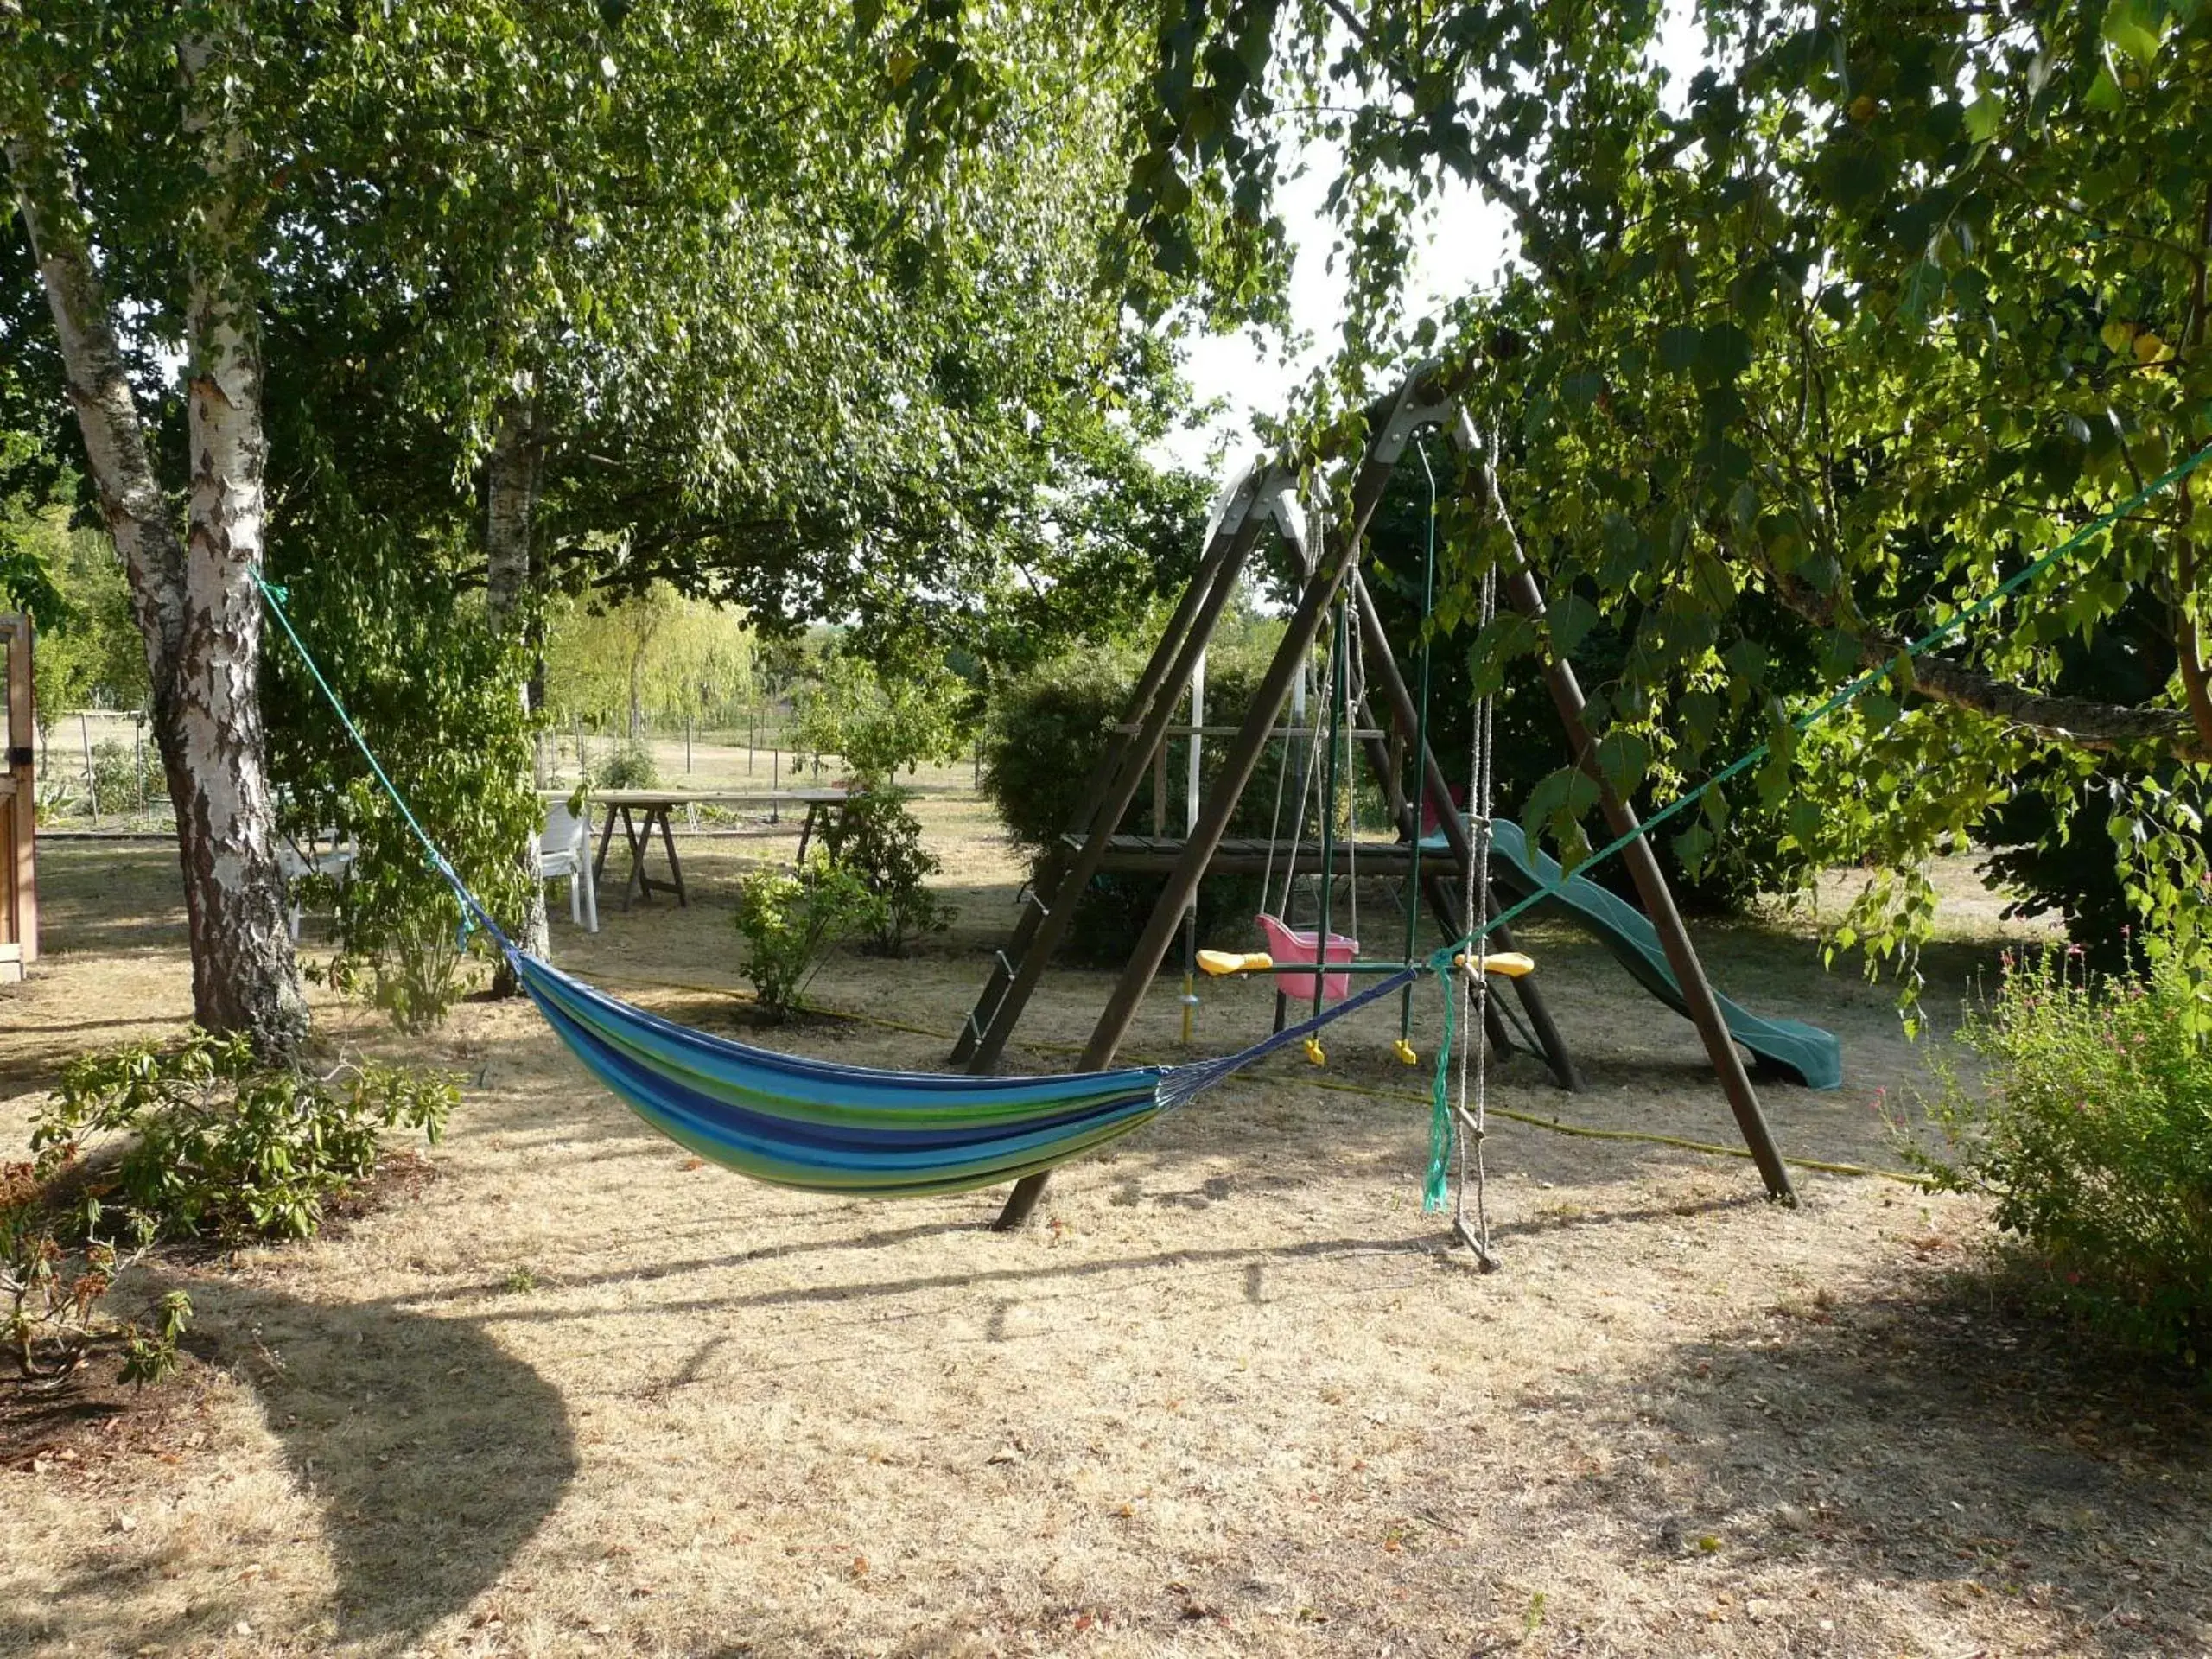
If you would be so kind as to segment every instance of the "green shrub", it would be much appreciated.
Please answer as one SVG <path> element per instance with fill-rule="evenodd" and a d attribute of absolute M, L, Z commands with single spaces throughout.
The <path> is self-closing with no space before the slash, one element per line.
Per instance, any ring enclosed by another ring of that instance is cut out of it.
<path fill-rule="evenodd" d="M 760 1008 L 772 1019 L 784 1020 L 798 1008 L 804 992 L 835 944 L 870 927 L 876 911 L 876 899 L 858 875 L 818 855 L 795 872 L 764 871 L 747 877 L 741 886 L 735 923 L 747 946 L 744 971 L 753 985 Z"/>
<path fill-rule="evenodd" d="M 329 893 L 340 917 L 340 949 L 325 966 L 308 965 L 308 975 L 385 1012 L 400 1032 L 416 1035 L 441 1026 L 454 1006 L 482 978 L 462 938 L 461 906 L 450 894 L 419 894 L 415 907 L 380 918 L 376 926 L 349 926 L 353 883 L 311 874 L 300 879 L 304 893 Z"/>
<path fill-rule="evenodd" d="M 344 1061 L 324 1077 L 263 1063 L 244 1037 L 218 1037 L 195 1031 L 175 1046 L 138 1045 L 79 1059 L 65 1069 L 60 1090 L 38 1117 L 31 1140 L 42 1172 L 54 1173 L 73 1162 L 86 1135 L 128 1135 L 111 1173 L 86 1188 L 82 1231 L 89 1237 L 118 1227 L 148 1238 L 205 1235 L 230 1242 L 250 1236 L 307 1236 L 317 1230 L 327 1205 L 374 1173 L 382 1131 L 405 1128 L 436 1140 L 458 1094 L 450 1077 Z"/>
<path fill-rule="evenodd" d="M 270 549 L 271 579 L 289 584 L 288 613 L 414 814 L 472 891 L 513 931 L 528 912 L 531 887 L 520 853 L 543 818 L 531 781 L 537 721 L 518 693 L 530 672 L 529 627 L 495 627 L 483 608 L 480 550 L 448 523 L 408 522 L 404 514 L 422 504 L 379 502 L 372 512 L 343 495 L 343 480 L 322 467 L 289 509 Z M 342 837 L 358 855 L 344 880 L 321 889 L 335 914 L 340 982 L 379 997 L 407 1028 L 433 1025 L 473 979 L 453 957 L 461 913 L 446 879 L 424 856 L 415 830 L 376 779 L 290 645 L 275 643 L 264 657 L 270 765 L 278 791 L 280 828 L 300 848 Z M 479 964 L 494 958 L 480 932 L 469 947 Z M 479 574 L 473 584 L 461 575 L 474 558 Z M 324 557 L 322 550 L 341 546 L 345 558 Z"/>
<path fill-rule="evenodd" d="M 103 815 L 141 812 L 150 804 L 166 804 L 166 787 L 157 753 L 152 745 L 134 746 L 111 740 L 94 745 L 91 753 L 91 790 Z"/>
<path fill-rule="evenodd" d="M 1011 682 L 995 696 L 983 741 L 982 787 L 1016 842 L 1039 865 L 1078 807 L 1081 789 L 1127 705 L 1141 663 L 1128 654 L 1094 650 L 1064 658 Z M 1165 877 L 1109 872 L 1095 876 L 1070 923 L 1065 950 L 1077 962 L 1120 963 L 1157 904 Z M 1284 744 L 1268 743 L 1229 824 L 1229 837 L 1289 837 L 1297 782 L 1284 778 Z M 1201 944 L 1239 947 L 1255 944 L 1252 919 L 1266 896 L 1257 876 L 1213 874 L 1200 883 L 1198 922 Z M 1233 724 L 1244 718 L 1273 643 L 1263 636 L 1257 650 L 1219 652 L 1209 665 L 1207 724 Z M 1188 739 L 1171 739 L 1167 745 L 1166 830 L 1173 836 L 1183 832 Z M 1150 833 L 1153 817 L 1151 785 L 1145 784 L 1123 817 L 1125 833 Z M 1359 819 L 1363 835 L 1389 835 L 1372 791 L 1363 791 Z M 1209 740 L 1201 758 L 1201 787 L 1211 786 L 1229 741 Z M 1313 807 L 1309 804 L 1306 840 L 1314 840 Z M 1281 905 L 1281 876 L 1278 873 L 1273 903 Z M 1279 830 L 1276 791 L 1284 785 Z M 1358 777 L 1365 778 L 1364 760 L 1355 756 Z"/>
<path fill-rule="evenodd" d="M 2184 966 L 2168 959 L 2140 976 L 2097 976 L 2081 967 L 2078 950 L 2052 950 L 2022 961 L 2007 955 L 1994 1001 L 1970 1011 L 1961 1035 L 1987 1066 L 1979 1089 L 1950 1077 L 1928 1110 L 1942 1143 L 1940 1151 L 1908 1150 L 1940 1190 L 1983 1193 L 1994 1199 L 1996 1226 L 2018 1242 L 2020 1262 L 2052 1303 L 2138 1347 L 2194 1360 L 2212 1332 L 2212 1008 Z"/>
<path fill-rule="evenodd" d="M 835 863 L 860 878 L 874 900 L 865 930 L 871 948 L 882 956 L 901 956 L 915 938 L 947 929 L 951 920 L 951 906 L 929 890 L 925 881 L 941 868 L 941 861 L 920 845 L 921 823 L 907 807 L 908 794 L 879 780 L 868 793 L 850 800 L 830 853 Z"/>
<path fill-rule="evenodd" d="M 24 1376 L 51 1381 L 69 1375 L 83 1364 L 97 1342 L 111 1334 L 122 1360 L 118 1380 L 140 1386 L 164 1380 L 175 1367 L 177 1343 L 193 1315 L 190 1301 L 182 1291 L 168 1291 L 148 1311 L 149 1326 L 128 1320 L 113 1331 L 105 1306 L 124 1274 L 142 1258 L 154 1241 L 142 1217 L 131 1217 L 128 1242 L 99 1236 L 99 1213 L 79 1192 L 67 1197 L 73 1156 L 55 1160 L 0 1165 L 0 1330 L 10 1357 Z"/>
<path fill-rule="evenodd" d="M 632 735 L 591 768 L 591 787 L 601 790 L 652 789 L 662 782 L 651 745 L 642 735 Z"/>

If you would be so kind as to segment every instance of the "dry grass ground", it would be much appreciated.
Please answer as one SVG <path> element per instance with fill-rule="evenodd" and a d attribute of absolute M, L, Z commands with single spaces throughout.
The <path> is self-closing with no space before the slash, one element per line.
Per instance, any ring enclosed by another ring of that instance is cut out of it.
<path fill-rule="evenodd" d="M 1056 1184 L 1033 1232 L 991 1235 L 991 1195 L 880 1207 L 757 1188 L 686 1159 L 592 1087 L 524 1008 L 475 1003 L 413 1056 L 467 1071 L 467 1097 L 422 1191 L 317 1243 L 170 1271 L 194 1295 L 205 1367 L 146 1413 L 80 1436 L 79 1456 L 1 1470 L 0 1650 L 25 1653 L 1546 1655 L 2190 1655 L 2212 1646 L 2212 1483 L 2196 1408 L 2016 1324 L 1972 1290 L 1975 1209 L 1885 1181 L 1807 1174 L 1802 1210 L 1767 1205 L 1745 1164 L 1503 1123 L 1491 1147 L 1503 1273 L 1471 1273 L 1417 1202 L 1427 1127 L 1421 1103 L 1322 1087 L 1419 1088 L 1388 1059 L 1387 1016 L 1339 1029 L 1327 1074 L 1276 1061 Z M 170 867 L 160 849 L 54 845 L 44 864 L 51 957 L 37 978 L 0 996 L 0 1147 L 70 1052 L 174 1026 L 188 983 Z M 1533 944 L 1591 1088 L 1563 1097 L 1526 1058 L 1502 1069 L 1493 1097 L 1518 1110 L 1725 1141 L 1732 1128 L 1688 1026 L 1637 996 L 1594 947 L 1539 930 Z M 1837 1028 L 1851 1072 L 1842 1093 L 1764 1090 L 1783 1147 L 1829 1160 L 1891 1161 L 1873 1100 L 1923 1076 L 1885 991 L 1821 975 L 1802 934 L 1747 924 L 1706 934 L 1715 976 L 1746 1001 Z M 596 939 L 556 932 L 563 963 L 684 1020 L 735 1028 L 728 891 L 752 842 L 694 844 L 692 907 L 612 912 Z M 934 1029 L 957 1020 L 1010 909 L 1014 868 L 972 803 L 930 803 L 961 925 L 911 962 L 838 961 L 817 987 L 821 1001 Z M 850 1061 L 931 1065 L 938 1039 L 849 1020 L 772 1039 Z M 1103 975 L 1055 974 L 1023 1034 L 1079 1041 L 1105 995 Z M 1263 1027 L 1264 990 L 1210 992 L 1200 1036 L 1228 1048 Z M 1988 917 L 1929 960 L 1939 1006 L 1989 953 Z M 1178 1012 L 1165 986 L 1147 1004 L 1134 1048 L 1170 1053 Z"/>

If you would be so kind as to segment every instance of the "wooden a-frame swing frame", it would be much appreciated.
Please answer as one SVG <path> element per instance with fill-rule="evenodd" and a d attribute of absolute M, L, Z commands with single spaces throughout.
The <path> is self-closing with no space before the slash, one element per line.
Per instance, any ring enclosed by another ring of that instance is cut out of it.
<path fill-rule="evenodd" d="M 1341 534 L 1307 551 L 1310 573 L 1279 645 L 1224 756 L 1186 839 L 1156 845 L 1156 859 L 1169 859 L 1166 885 L 1094 1027 L 1077 1068 L 1092 1071 L 1109 1066 L 1203 878 L 1220 851 L 1227 825 L 1281 720 L 1293 685 L 1333 606 L 1348 598 L 1372 683 L 1379 683 L 1385 706 L 1378 713 L 1363 696 L 1351 718 L 1401 837 L 1419 836 L 1422 813 L 1401 786 L 1385 729 L 1416 757 L 1424 791 L 1449 844 L 1440 868 L 1424 869 L 1421 897 L 1452 938 L 1467 930 L 1447 873 L 1464 874 L 1474 854 L 1433 749 L 1419 739 L 1416 709 L 1355 557 L 1398 460 L 1417 431 L 1441 426 L 1464 454 L 1474 449 L 1474 429 L 1438 365 L 1426 364 L 1354 422 L 1298 454 L 1253 467 L 1230 493 L 1186 588 L 1084 785 L 1065 833 L 1048 852 L 1023 894 L 1024 909 L 954 1047 L 951 1061 L 979 1074 L 995 1066 L 1092 876 L 1114 864 L 1116 833 L 1163 749 L 1181 697 L 1252 552 L 1272 519 L 1295 544 L 1302 533 L 1289 498 L 1302 469 L 1345 454 L 1355 435 L 1363 440 Z M 1640 836 L 1621 853 L 1770 1197 L 1792 1202 L 1796 1194 L 1745 1068 L 1656 857 Z M 1598 785 L 1600 810 L 1616 838 L 1637 831 L 1637 817 L 1598 769 L 1581 691 L 1571 662 L 1550 656 L 1543 674 L 1572 751 Z M 1511 982 L 1543 1058 L 1561 1087 L 1578 1090 L 1580 1080 L 1535 975 Z M 1533 620 L 1544 615 L 1544 598 L 1534 572 L 1524 566 L 1502 580 L 1503 601 Z M 1040 1173 L 1016 1184 L 995 1225 L 1004 1231 L 1027 1224 L 1050 1178 Z M 1496 1009 L 1486 1002 L 1489 1040 L 1503 1052 L 1511 1046 Z M 1514 947 L 1502 929 L 1490 942 L 1502 951 Z"/>

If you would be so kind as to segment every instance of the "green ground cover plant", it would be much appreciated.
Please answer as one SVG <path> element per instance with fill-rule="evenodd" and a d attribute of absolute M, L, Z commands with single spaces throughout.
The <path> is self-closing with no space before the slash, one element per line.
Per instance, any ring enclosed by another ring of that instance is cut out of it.
<path fill-rule="evenodd" d="M 1950 1073 L 1928 1111 L 1940 1145 L 1910 1154 L 1939 1190 L 1985 1194 L 1994 1200 L 1993 1222 L 2014 1247 L 2005 1253 L 2040 1300 L 2129 1345 L 2197 1364 L 2212 1337 L 2212 991 L 2176 956 L 2162 953 L 2145 969 L 2104 976 L 2084 967 L 2079 946 L 2005 957 L 1994 997 L 1969 1010 L 1961 1037 L 1986 1068 L 1978 1085 Z"/>

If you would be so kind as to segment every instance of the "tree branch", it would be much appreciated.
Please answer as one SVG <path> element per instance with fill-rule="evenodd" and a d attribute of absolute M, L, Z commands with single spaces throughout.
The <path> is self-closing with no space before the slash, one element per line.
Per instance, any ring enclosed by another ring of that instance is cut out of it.
<path fill-rule="evenodd" d="M 1923 655 L 1911 659 L 1912 689 L 1924 696 L 2022 728 L 2042 739 L 2096 752 L 2152 747 L 2183 762 L 2212 763 L 2212 747 L 2184 711 L 2147 705 L 2127 705 L 2042 693 L 1945 658 Z M 1782 604 L 1808 621 L 1852 639 L 1862 667 L 1878 670 L 1897 661 L 1907 651 L 1907 641 L 1881 631 L 1853 627 L 1842 620 L 1834 600 L 1798 580 L 1764 565 Z"/>
<path fill-rule="evenodd" d="M 106 526 L 126 562 L 133 603 L 157 696 L 164 685 L 184 631 L 183 550 L 172 505 L 154 467 L 143 418 L 130 385 L 125 355 L 92 256 L 90 233 L 74 178 L 48 135 L 21 130 L 3 134 L 6 162 L 59 340 L 68 398 L 76 413 Z"/>

